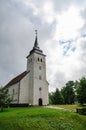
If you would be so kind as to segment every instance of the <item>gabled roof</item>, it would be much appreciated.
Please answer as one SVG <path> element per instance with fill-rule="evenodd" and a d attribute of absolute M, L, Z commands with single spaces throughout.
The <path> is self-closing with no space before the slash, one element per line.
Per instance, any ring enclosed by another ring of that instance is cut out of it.
<path fill-rule="evenodd" d="M 5 87 L 8 87 L 18 82 L 30 72 L 24 71 L 24 72 L 20 74 L 14 78 L 9 82 L 8 83 Z"/>

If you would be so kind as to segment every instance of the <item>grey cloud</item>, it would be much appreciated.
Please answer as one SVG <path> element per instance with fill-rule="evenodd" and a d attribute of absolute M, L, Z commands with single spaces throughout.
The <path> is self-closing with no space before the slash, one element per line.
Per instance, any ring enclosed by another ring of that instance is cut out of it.
<path fill-rule="evenodd" d="M 73 1 L 69 0 L 64 0 L 66 1 L 62 0 L 54 0 L 54 3 L 53 1 L 55 11 L 61 12 L 68 9 L 70 6 L 82 7 L 86 5 L 86 1 L 84 0 L 83 1 L 82 3 L 82 0 L 71 0 Z"/>
<path fill-rule="evenodd" d="M 54 84 L 56 84 L 55 88 L 56 86 L 56 88 L 60 88 L 60 89 L 64 86 L 67 81 L 67 79 L 64 73 L 61 71 L 57 69 L 57 71 L 54 77 Z"/>
<path fill-rule="evenodd" d="M 50 37 L 51 37 L 52 27 L 55 24 L 49 25 L 46 23 L 43 24 L 42 21 L 41 17 L 37 15 L 34 15 L 34 10 L 29 6 L 27 7 L 24 3 L 19 0 L 1 0 L 0 3 L 0 84 L 5 84 L 14 76 L 20 73 L 26 69 L 26 60 L 25 58 L 28 54 L 31 49 L 32 49 L 34 42 L 35 35 L 34 31 L 36 28 L 40 31 L 38 31 L 39 43 L 42 49 L 43 49 L 43 45 L 46 40 Z"/>
<path fill-rule="evenodd" d="M 12 4 L 11 1 L 1 1 L 0 4 L 0 84 L 6 83 L 8 79 L 12 78 L 9 76 L 11 75 L 15 75 L 19 73 L 25 69 L 26 65 L 23 64 L 27 63 L 24 61 L 26 56 L 25 49 L 28 52 L 32 45 L 30 44 L 32 40 L 32 24 L 28 21 L 21 15 L 20 14 Z M 1 78 L 4 77 L 4 80 Z M 10 78 L 7 78 L 8 77 Z"/>
<path fill-rule="evenodd" d="M 82 35 L 86 34 L 86 8 L 84 8 L 80 13 L 83 20 L 84 20 L 84 24 L 82 28 L 81 27 L 80 31 Z"/>
<path fill-rule="evenodd" d="M 25 1 L 27 0 L 0 0 L 0 86 L 2 83 L 2 85 L 6 83 L 12 78 L 16 75 L 20 73 L 26 69 L 26 60 L 25 58 L 28 54 L 31 49 L 32 49 L 34 42 L 35 35 L 34 30 L 37 29 L 38 29 L 38 40 L 40 45 L 39 45 L 42 50 L 46 51 L 49 46 L 46 45 L 46 41 L 49 40 L 50 42 L 52 38 L 56 27 L 56 22 L 54 18 L 53 22 L 48 24 L 44 18 L 43 15 L 44 15 L 43 11 L 43 7 L 46 3 L 48 1 L 43 0 L 39 1 L 31 0 L 31 3 L 25 4 Z M 54 6 L 54 10 L 56 14 L 69 8 L 69 6 L 74 5 L 81 6 L 85 4 L 85 0 L 83 2 L 80 0 L 75 0 L 71 1 L 67 0 L 53 0 L 55 1 L 51 1 Z M 66 74 L 65 73 L 57 69 L 54 75 L 52 75 L 53 79 L 53 86 L 54 88 L 60 86 L 61 88 L 67 80 Z M 84 72 L 85 68 L 84 63 L 85 58 L 84 60 L 83 58 L 82 67 L 79 71 L 79 73 L 77 69 L 77 75 L 79 75 Z M 31 4 L 35 6 L 38 10 L 38 12 L 35 16 L 34 12 L 35 10 L 31 5 Z M 84 10 L 82 15 L 85 20 L 86 18 L 85 13 L 86 11 Z M 51 60 L 48 54 L 47 57 L 52 63 L 52 58 Z M 50 71 L 49 67 L 49 63 L 47 66 L 48 71 Z M 53 47 L 54 42 L 50 48 L 51 50 Z M 85 25 L 82 30 L 85 31 Z M 84 53 L 83 57 L 85 57 L 85 50 Z M 53 65 L 51 63 L 52 67 L 51 67 L 53 70 Z M 49 80 L 49 76 L 48 74 L 48 78 Z"/>

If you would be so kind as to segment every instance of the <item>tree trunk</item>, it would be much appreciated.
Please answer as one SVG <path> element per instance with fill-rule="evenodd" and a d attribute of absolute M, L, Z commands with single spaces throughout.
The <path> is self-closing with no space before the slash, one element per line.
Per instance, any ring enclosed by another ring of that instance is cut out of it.
<path fill-rule="evenodd" d="M 1 107 L 1 112 L 5 111 L 4 110 L 3 104 Z"/>

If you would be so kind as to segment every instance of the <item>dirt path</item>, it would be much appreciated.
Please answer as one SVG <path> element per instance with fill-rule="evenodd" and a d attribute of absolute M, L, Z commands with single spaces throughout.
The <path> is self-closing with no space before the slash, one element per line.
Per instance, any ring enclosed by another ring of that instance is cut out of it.
<path fill-rule="evenodd" d="M 46 108 L 56 109 L 61 110 L 66 110 L 71 112 L 73 111 L 68 109 L 55 106 L 46 106 Z"/>

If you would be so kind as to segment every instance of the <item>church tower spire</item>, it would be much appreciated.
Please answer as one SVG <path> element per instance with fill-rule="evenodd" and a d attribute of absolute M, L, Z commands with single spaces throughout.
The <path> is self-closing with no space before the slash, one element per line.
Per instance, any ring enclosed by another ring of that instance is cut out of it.
<path fill-rule="evenodd" d="M 34 48 L 39 48 L 38 45 L 38 41 L 37 34 L 37 30 L 35 30 L 36 36 L 34 46 Z"/>
<path fill-rule="evenodd" d="M 42 50 L 40 48 L 38 44 L 37 31 L 36 29 L 35 31 L 36 35 L 34 44 L 33 49 L 32 49 L 27 57 L 29 56 L 33 53 L 37 53 L 41 55 L 44 55 Z"/>

